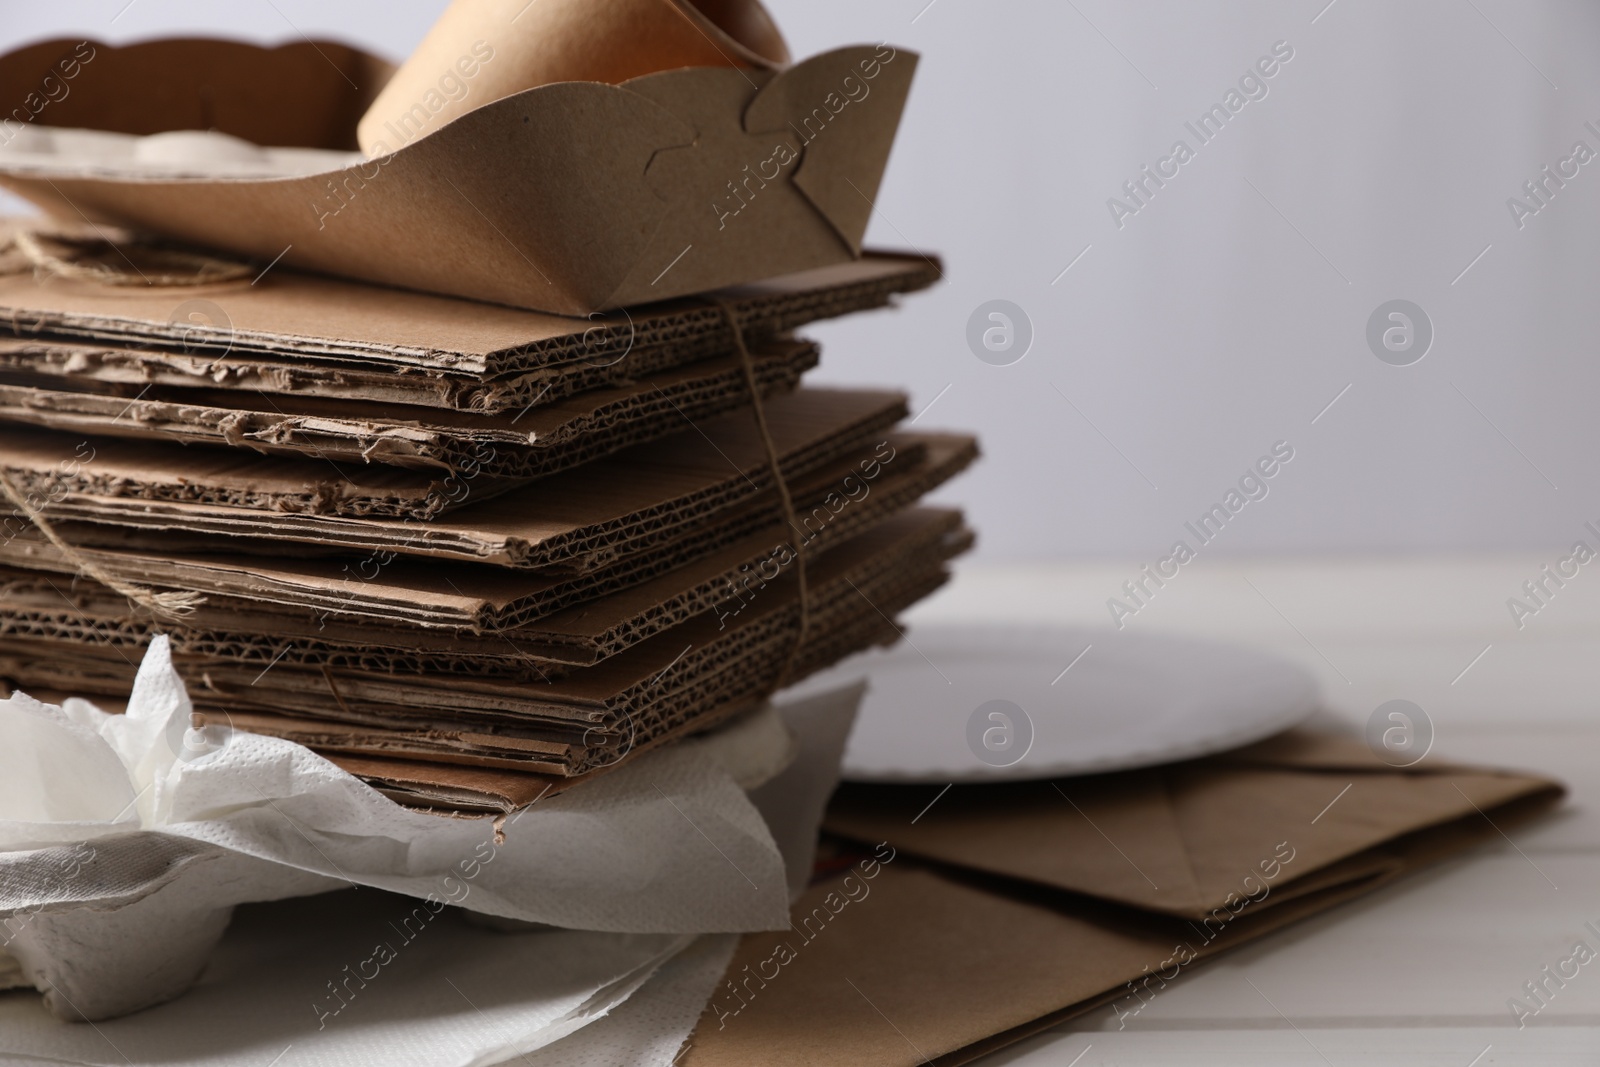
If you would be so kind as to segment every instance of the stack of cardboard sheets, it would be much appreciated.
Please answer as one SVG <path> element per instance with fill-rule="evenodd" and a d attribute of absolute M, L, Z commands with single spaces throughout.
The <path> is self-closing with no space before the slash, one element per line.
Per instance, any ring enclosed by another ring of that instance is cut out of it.
<path fill-rule="evenodd" d="M 790 331 L 809 321 L 875 307 L 936 280 L 939 268 L 924 258 L 871 253 L 861 260 L 719 293 L 576 319 L 274 270 L 256 280 L 189 289 L 108 286 L 15 269 L 0 277 L 0 464 L 9 497 L 0 539 L 0 673 L 19 687 L 126 696 L 144 642 L 168 631 L 198 711 L 210 721 L 305 743 L 403 802 L 463 811 L 504 810 L 756 705 L 779 685 L 898 635 L 894 615 L 944 582 L 947 562 L 973 540 L 959 513 L 917 503 L 976 458 L 971 437 L 895 429 L 908 412 L 901 393 L 799 387 L 819 353 Z M 189 594 L 181 611 L 160 608 L 157 595 Z"/>
<path fill-rule="evenodd" d="M 582 1063 L 954 1065 L 1098 1007 L 1121 1029 L 1189 967 L 1486 840 L 1559 801 L 1560 785 L 1534 776 L 1434 763 L 1396 767 L 1365 745 L 1304 731 L 1173 765 L 1054 780 L 845 786 L 824 815 L 858 688 L 767 715 L 780 737 L 749 782 L 720 761 L 744 725 L 666 749 L 572 795 L 536 801 L 755 708 L 782 685 L 900 634 L 895 615 L 940 585 L 973 538 L 960 513 L 920 502 L 976 459 L 974 439 L 911 428 L 901 393 L 801 387 L 819 352 L 793 330 L 931 285 L 940 269 L 924 257 L 860 252 L 917 58 L 888 44 L 841 48 L 795 63 L 759 2 L 457 2 L 403 68 L 328 41 L 269 49 L 223 41 L 39 42 L 0 61 L 0 99 L 32 101 L 0 131 L 0 182 L 64 219 L 122 224 L 162 239 L 0 220 L 0 687 L 96 696 L 113 712 L 146 663 L 127 715 L 8 701 L 0 905 L 0 990 L 33 986 L 52 999 L 0 1002 L 0 1054 L 32 1062 L 131 1062 L 252 1063 L 285 1056 L 397 1063 L 444 1033 L 458 1062 L 464 1017 L 487 1043 L 471 1060 Z M 172 998 L 194 981 L 236 903 L 318 893 L 348 884 L 404 892 L 400 948 L 452 904 L 498 930 L 493 939 L 451 915 L 400 962 L 353 939 L 352 901 L 245 916 L 199 995 L 76 1033 L 43 1016 L 104 1017 Z M 292 745 L 252 738 L 207 765 L 183 747 L 189 698 L 202 725 L 298 741 L 402 804 L 463 820 L 396 809 Z M 472 957 L 495 1000 L 469 1014 L 439 989 L 442 960 Z M 726 830 L 767 866 L 753 878 L 715 838 Z M 905 706 L 897 730 L 939 729 L 924 707 Z M 727 863 L 675 849 L 665 823 Z M 676 758 L 678 786 L 643 776 Z M 514 1004 L 525 1030 L 498 1035 Z M 285 783 L 269 796 L 250 773 Z"/>

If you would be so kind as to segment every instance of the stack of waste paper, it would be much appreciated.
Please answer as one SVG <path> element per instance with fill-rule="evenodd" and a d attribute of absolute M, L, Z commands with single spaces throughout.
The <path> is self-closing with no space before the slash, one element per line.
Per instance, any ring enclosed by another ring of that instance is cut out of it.
<path fill-rule="evenodd" d="M 925 428 L 900 391 L 803 385 L 820 351 L 798 331 L 819 320 L 882 309 L 942 279 L 935 258 L 863 247 L 918 58 L 889 44 L 844 47 L 795 63 L 759 0 L 456 0 L 402 67 L 326 40 L 268 48 L 220 40 L 44 41 L 0 57 L 0 185 L 46 212 L 0 221 L 0 683 L 0 1062 L 576 1066 L 957 1064 L 1098 1006 L 1126 1021 L 1197 961 L 1363 893 L 1551 806 L 1562 790 L 1545 779 L 1436 764 L 1394 768 L 1361 746 L 1305 731 L 1175 765 L 1031 782 L 1027 763 L 987 783 L 838 783 L 863 684 L 780 691 L 855 654 L 902 640 L 901 613 L 940 587 L 975 538 L 960 511 L 924 499 L 977 460 L 975 438 Z M 891 731 L 965 729 L 904 706 Z"/>

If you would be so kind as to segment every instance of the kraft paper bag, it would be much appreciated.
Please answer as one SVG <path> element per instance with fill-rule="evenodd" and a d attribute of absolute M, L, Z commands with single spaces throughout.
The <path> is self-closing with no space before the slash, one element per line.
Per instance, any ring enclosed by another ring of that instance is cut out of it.
<path fill-rule="evenodd" d="M 1449 855 L 1489 840 L 1560 801 L 1565 789 L 1549 779 L 1503 771 L 1432 763 L 1407 769 L 1388 767 L 1358 742 L 1297 730 L 1227 756 L 1125 774 L 1004 785 L 956 786 L 929 807 L 938 787 L 846 786 L 835 796 L 825 827 L 855 843 L 793 908 L 789 932 L 746 935 L 701 1021 L 683 1063 L 696 1067 L 777 1064 L 957 1065 L 1100 1006 L 1126 1020 L 1198 962 L 1364 893 Z"/>

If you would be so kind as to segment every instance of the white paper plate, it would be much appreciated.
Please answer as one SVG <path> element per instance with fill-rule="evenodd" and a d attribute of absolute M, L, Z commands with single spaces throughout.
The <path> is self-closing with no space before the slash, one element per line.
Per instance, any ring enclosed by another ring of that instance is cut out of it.
<path fill-rule="evenodd" d="M 855 781 L 905 783 L 1032 779 L 1123 770 L 1192 758 L 1251 743 L 1302 721 L 1316 709 L 1319 688 L 1304 668 L 1259 651 L 1189 639 L 1082 628 L 927 625 L 917 626 L 896 648 L 857 655 L 796 688 L 805 693 L 866 676 L 871 685 L 844 757 L 844 777 Z"/>

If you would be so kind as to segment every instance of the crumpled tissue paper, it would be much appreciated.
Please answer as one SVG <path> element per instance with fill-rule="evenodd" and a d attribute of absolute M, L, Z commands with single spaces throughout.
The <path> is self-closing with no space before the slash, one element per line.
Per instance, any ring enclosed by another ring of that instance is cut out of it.
<path fill-rule="evenodd" d="M 0 996 L 0 1067 L 39 1063 L 152 1065 L 181 1062 L 192 1067 L 292 1067 L 338 1063 L 346 1067 L 480 1067 L 513 1060 L 527 1067 L 667 1067 L 676 1061 L 739 941 L 736 935 L 643 935 L 542 929 L 507 932 L 487 929 L 464 911 L 430 909 L 416 899 L 365 889 L 242 906 L 192 992 L 172 1002 L 90 1027 L 55 1020 L 36 995 Z M 711 737 L 703 746 L 748 773 L 759 751 L 769 756 L 752 798 L 783 850 L 789 886 L 805 885 L 812 869 L 822 807 L 838 780 L 839 759 L 863 692 L 859 685 L 776 708 L 794 759 L 771 761 L 772 746 L 752 746 L 750 737 L 771 727 L 756 723 Z M 198 855 L 238 855 L 159 832 L 141 831 L 33 853 L 41 872 L 75 885 L 95 862 L 160 870 Z M 748 759 L 729 758 L 728 748 L 745 749 Z"/>
<path fill-rule="evenodd" d="M 777 929 L 786 925 L 790 873 L 767 825 L 711 743 L 688 741 L 664 747 L 572 791 L 542 801 L 505 821 L 505 843 L 496 845 L 491 821 L 443 818 L 403 808 L 302 746 L 278 739 L 237 733 L 212 750 L 185 738 L 192 708 L 162 637 L 146 653 L 125 715 L 107 715 L 81 699 L 50 707 L 20 694 L 0 703 L 0 976 L 24 980 L 44 992 L 48 1009 L 65 1018 L 104 1018 L 170 999 L 194 981 L 238 902 L 281 899 L 358 884 L 418 897 L 425 914 L 453 905 L 489 915 L 590 931 L 682 934 Z"/>

